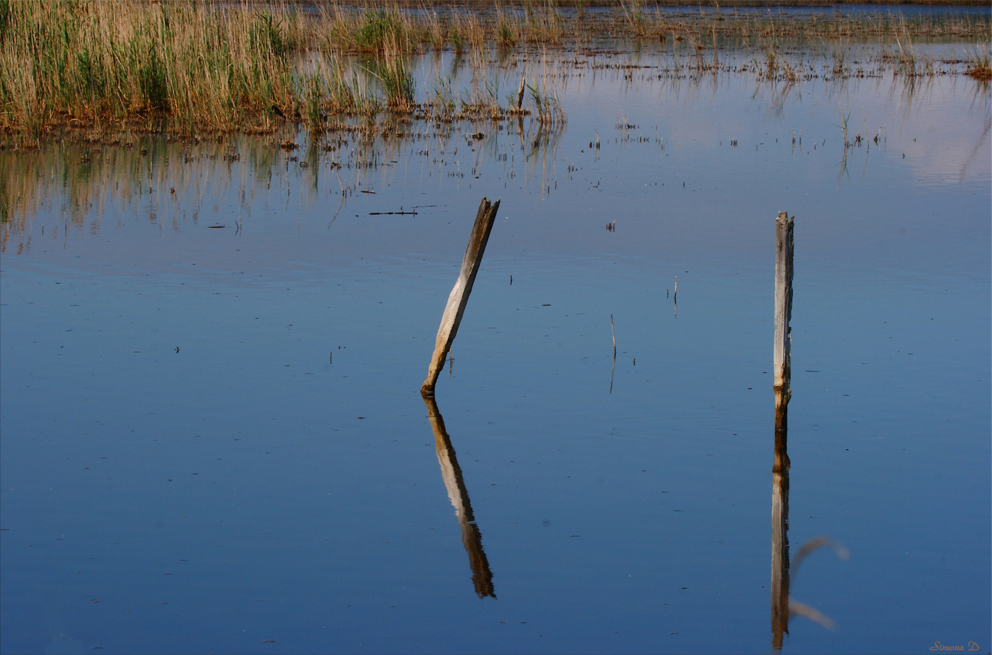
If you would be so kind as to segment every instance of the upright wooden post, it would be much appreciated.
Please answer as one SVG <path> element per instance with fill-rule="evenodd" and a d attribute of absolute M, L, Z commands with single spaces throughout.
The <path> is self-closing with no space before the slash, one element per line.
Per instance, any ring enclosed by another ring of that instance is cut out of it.
<path fill-rule="evenodd" d="M 774 652 L 781 652 L 784 634 L 788 634 L 788 626 L 790 615 L 790 559 L 788 533 L 789 515 L 789 476 L 790 462 L 787 451 L 787 409 L 791 394 L 791 330 L 790 325 L 793 294 L 793 221 L 786 212 L 779 212 L 776 221 L 776 257 L 774 335 L 774 381 L 775 409 L 772 520 L 771 591 L 771 624 L 773 635 L 772 647 Z"/>
<path fill-rule="evenodd" d="M 495 219 L 500 203 L 498 199 L 492 206 L 487 199 L 483 198 L 480 205 L 463 260 L 459 276 L 450 294 L 444 310 L 436 339 L 436 344 L 429 368 L 428 374 L 421 388 L 422 395 L 426 397 L 434 395 L 434 388 L 464 313 Z"/>
<path fill-rule="evenodd" d="M 790 325 L 793 293 L 792 289 L 793 275 L 793 248 L 794 242 L 793 233 L 794 219 L 789 218 L 787 212 L 779 212 L 776 221 L 776 251 L 774 341 L 774 389 L 783 389 L 786 402 L 790 392 L 791 366 L 791 330 Z"/>

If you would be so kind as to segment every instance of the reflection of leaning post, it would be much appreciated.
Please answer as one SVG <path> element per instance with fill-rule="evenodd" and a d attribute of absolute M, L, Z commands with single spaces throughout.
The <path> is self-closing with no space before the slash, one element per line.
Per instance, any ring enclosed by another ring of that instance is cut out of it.
<path fill-rule="evenodd" d="M 444 483 L 460 524 L 463 544 L 468 554 L 476 593 L 481 598 L 488 596 L 495 597 L 491 571 L 481 543 L 481 534 L 476 524 L 462 473 L 434 397 L 434 388 L 457 331 L 470 295 L 499 206 L 499 200 L 492 204 L 484 197 L 481 202 L 457 280 L 449 296 L 442 317 L 427 377 L 421 389 L 422 396 L 427 406 Z"/>
<path fill-rule="evenodd" d="M 443 419 L 433 397 L 424 395 L 423 399 L 428 409 L 431 425 L 434 435 L 438 459 L 449 498 L 455 509 L 462 533 L 462 541 L 469 557 L 469 562 L 473 572 L 472 578 L 476 594 L 481 598 L 488 596 L 495 597 L 491 571 L 481 543 L 481 534 L 476 524 L 469 497 L 462 473 L 445 427 Z"/>

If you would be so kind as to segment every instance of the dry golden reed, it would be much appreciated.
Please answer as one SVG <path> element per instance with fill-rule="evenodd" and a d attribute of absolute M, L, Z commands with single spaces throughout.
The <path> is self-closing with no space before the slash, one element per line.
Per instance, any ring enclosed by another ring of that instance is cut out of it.
<path fill-rule="evenodd" d="M 451 116 L 457 115 L 443 92 L 443 78 L 421 90 L 426 105 L 418 105 L 409 55 L 447 49 L 474 56 L 493 47 L 503 53 L 520 48 L 579 46 L 599 36 L 713 44 L 715 65 L 717 43 L 770 48 L 785 38 L 829 43 L 857 36 L 883 37 L 899 43 L 928 38 L 957 38 L 988 42 L 990 17 L 909 20 L 876 16 L 812 18 L 784 13 L 761 18 L 731 9 L 699 10 L 698 18 L 664 11 L 633 0 L 586 12 L 584 2 L 531 1 L 507 5 L 469 4 L 322 4 L 307 12 L 290 3 L 247 1 L 237 4 L 168 0 L 141 2 L 118 0 L 0 0 L 0 132 L 30 143 L 60 129 L 73 128 L 98 134 L 117 129 L 195 134 L 205 132 L 269 132 L 284 121 L 303 123 L 319 132 L 329 117 L 412 112 L 426 107 Z M 485 114 L 503 115 L 496 89 L 480 86 L 463 100 L 463 112 L 486 105 Z M 554 101 L 532 87 L 534 106 L 546 120 L 555 113 Z M 971 74 L 980 79 L 988 73 L 987 61 L 978 59 Z"/>

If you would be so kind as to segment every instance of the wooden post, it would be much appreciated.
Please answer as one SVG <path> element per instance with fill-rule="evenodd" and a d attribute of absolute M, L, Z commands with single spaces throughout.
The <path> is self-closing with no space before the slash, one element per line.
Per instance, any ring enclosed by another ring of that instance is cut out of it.
<path fill-rule="evenodd" d="M 790 559 L 788 535 L 789 509 L 789 476 L 790 462 L 787 452 L 787 411 L 791 393 L 791 330 L 790 326 L 793 294 L 793 233 L 794 219 L 789 218 L 787 212 L 779 212 L 776 221 L 776 251 L 774 341 L 773 352 L 775 408 L 772 519 L 771 592 L 771 625 L 773 634 L 772 647 L 774 652 L 781 652 L 783 637 L 787 634 L 790 615 Z"/>
<path fill-rule="evenodd" d="M 480 205 L 463 260 L 459 276 L 450 294 L 444 310 L 436 339 L 436 344 L 427 376 L 420 391 L 425 397 L 434 395 L 434 387 L 456 334 L 471 292 L 495 219 L 500 203 L 499 199 L 492 206 L 487 199 L 483 198 Z"/>
<path fill-rule="evenodd" d="M 792 288 L 793 276 L 793 250 L 794 240 L 793 233 L 794 219 L 789 218 L 787 212 L 779 212 L 776 221 L 776 251 L 774 349 L 774 388 L 783 390 L 783 398 L 787 401 L 790 393 L 791 371 L 791 330 L 790 326 L 793 294 Z"/>
<path fill-rule="evenodd" d="M 475 591 L 480 599 L 487 596 L 496 597 L 492 580 L 493 575 L 481 543 L 481 534 L 476 523 L 461 469 L 456 458 L 456 454 L 446 430 L 443 420 L 433 396 L 422 397 L 427 406 L 443 480 L 460 525 L 462 533 L 462 542 L 468 554 L 470 566 L 473 572 L 472 578 Z"/>

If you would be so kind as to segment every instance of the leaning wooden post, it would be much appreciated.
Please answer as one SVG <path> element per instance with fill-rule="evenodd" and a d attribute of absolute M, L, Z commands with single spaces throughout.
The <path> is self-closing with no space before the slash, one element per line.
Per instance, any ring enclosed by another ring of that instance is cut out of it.
<path fill-rule="evenodd" d="M 790 325 L 793 294 L 792 288 L 793 276 L 793 233 L 794 219 L 789 218 L 787 212 L 779 212 L 776 221 L 776 252 L 774 342 L 774 389 L 783 391 L 782 396 L 787 403 L 790 393 L 791 371 L 791 330 Z"/>
<path fill-rule="evenodd" d="M 424 396 L 433 396 L 435 385 L 455 336 L 469 298 L 500 203 L 498 199 L 492 206 L 487 199 L 483 198 L 480 205 L 463 260 L 459 276 L 450 294 L 444 310 L 437 335 L 435 348 L 427 376 L 420 390 Z"/>

